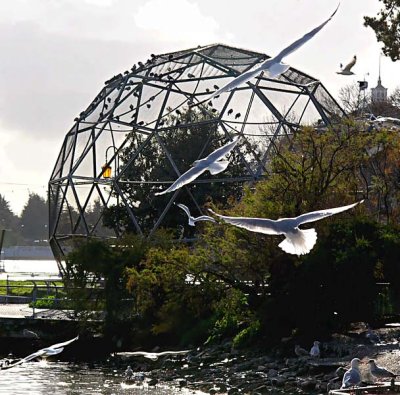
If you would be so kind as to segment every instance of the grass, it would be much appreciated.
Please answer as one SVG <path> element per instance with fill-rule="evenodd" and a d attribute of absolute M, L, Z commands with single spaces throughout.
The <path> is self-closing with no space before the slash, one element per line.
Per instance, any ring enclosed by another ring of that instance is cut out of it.
<path fill-rule="evenodd" d="M 8 283 L 9 286 L 8 291 L 8 295 L 19 296 L 32 296 L 34 286 L 33 282 L 29 281 L 17 281 L 9 280 Z M 46 283 L 43 281 L 34 281 L 38 287 L 36 296 L 39 298 L 48 295 L 48 294 L 55 295 L 55 289 L 53 283 L 49 288 L 49 294 L 47 291 Z M 7 295 L 7 280 L 0 280 L 0 295 Z M 65 291 L 62 289 L 58 289 L 57 293 L 59 297 L 65 296 Z M 60 280 L 54 283 L 58 287 L 63 287 L 63 284 Z"/>

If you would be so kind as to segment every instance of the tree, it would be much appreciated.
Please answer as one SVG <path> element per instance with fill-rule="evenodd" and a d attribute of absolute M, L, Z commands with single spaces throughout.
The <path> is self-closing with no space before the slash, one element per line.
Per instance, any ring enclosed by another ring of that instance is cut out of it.
<path fill-rule="evenodd" d="M 339 91 L 339 98 L 347 114 L 360 115 L 361 112 L 366 111 L 370 112 L 368 108 L 370 106 L 371 100 L 370 94 L 366 93 L 366 90 L 361 91 L 358 83 L 354 83 L 342 87 Z"/>
<path fill-rule="evenodd" d="M 35 193 L 30 193 L 28 200 L 23 209 L 21 215 L 21 231 L 24 238 L 31 241 L 36 240 L 42 240 L 47 239 L 48 233 L 48 207 L 45 199 Z"/>
<path fill-rule="evenodd" d="M 14 214 L 10 208 L 9 202 L 0 194 L 0 220 L 1 228 L 6 230 L 5 238 L 4 243 L 5 246 L 18 244 L 17 243 L 20 238 L 20 222 L 18 217 Z"/>
<path fill-rule="evenodd" d="M 171 197 L 171 194 L 154 197 L 154 193 L 167 186 L 161 182 L 177 179 L 177 174 L 168 156 L 172 158 L 181 174 L 191 167 L 194 161 L 207 155 L 227 142 L 226 133 L 217 127 L 217 122 L 208 113 L 196 108 L 181 111 L 177 114 L 171 114 L 167 116 L 161 129 L 151 138 L 137 130 L 132 131 L 129 136 L 129 140 L 120 157 L 122 167 L 127 166 L 119 185 L 132 211 L 145 233 L 151 230 L 162 213 Z M 209 183 L 190 186 L 190 192 L 200 206 L 208 202 L 212 196 L 213 201 L 226 205 L 230 198 L 239 199 L 242 190 L 241 183 L 231 182 Z M 128 231 L 135 231 L 125 207 L 121 205 L 116 205 L 106 210 L 104 222 L 107 226 Z M 251 146 L 242 144 L 240 155 L 237 150 L 232 152 L 229 166 L 223 174 L 223 178 L 229 178 L 249 173 L 244 158 L 251 150 Z M 179 192 L 179 202 L 183 203 L 190 207 L 194 205 L 193 200 L 184 186 Z M 181 219 L 175 215 L 169 215 L 164 218 L 162 225 L 169 228 L 176 228 Z M 199 179 L 209 177 L 201 175 Z"/>
<path fill-rule="evenodd" d="M 400 0 L 379 0 L 383 3 L 383 7 L 377 17 L 364 17 L 364 25 L 372 28 L 375 32 L 378 41 L 382 42 L 384 46 L 383 51 L 385 55 L 390 57 L 393 61 L 400 60 Z"/>

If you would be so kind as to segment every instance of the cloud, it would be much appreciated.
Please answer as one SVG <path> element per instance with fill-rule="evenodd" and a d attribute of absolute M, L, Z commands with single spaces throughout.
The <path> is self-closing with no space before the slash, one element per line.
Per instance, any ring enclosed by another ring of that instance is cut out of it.
<path fill-rule="evenodd" d="M 148 31 L 155 36 L 158 40 L 166 41 L 184 41 L 188 42 L 207 43 L 214 41 L 218 35 L 219 25 L 213 17 L 202 14 L 198 5 L 187 0 L 172 0 L 168 1 L 162 0 L 149 0 L 142 6 L 134 16 L 135 23 L 140 28 Z"/>

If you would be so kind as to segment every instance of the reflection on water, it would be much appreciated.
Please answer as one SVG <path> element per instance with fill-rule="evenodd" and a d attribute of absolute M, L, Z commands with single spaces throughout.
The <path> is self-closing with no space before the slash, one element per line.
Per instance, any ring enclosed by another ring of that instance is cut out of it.
<path fill-rule="evenodd" d="M 126 386 L 121 385 L 123 380 L 123 372 L 112 369 L 106 366 L 97 365 L 89 367 L 89 364 L 75 364 L 59 362 L 50 362 L 46 363 L 38 362 L 32 362 L 9 369 L 0 371 L 0 394 L 15 395 L 69 395 L 78 394 L 82 395 L 91 394 L 119 395 L 122 394 L 144 394 L 153 395 L 192 394 L 194 391 L 186 391 L 176 388 L 158 385 L 155 387 L 141 386 L 125 388 Z"/>
<path fill-rule="evenodd" d="M 30 272 L 39 273 L 58 274 L 59 271 L 55 260 L 3 260 L 5 272 L 12 273 L 32 273 Z"/>

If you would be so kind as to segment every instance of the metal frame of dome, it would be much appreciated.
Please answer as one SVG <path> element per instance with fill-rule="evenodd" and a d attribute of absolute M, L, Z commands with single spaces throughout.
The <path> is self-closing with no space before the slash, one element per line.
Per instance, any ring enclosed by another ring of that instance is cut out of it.
<path fill-rule="evenodd" d="M 111 237 L 119 236 L 119 229 L 105 230 L 102 224 L 103 209 L 115 204 L 124 206 L 134 230 L 139 234 L 145 234 L 129 199 L 124 190 L 124 186 L 151 184 L 155 188 L 164 187 L 174 181 L 173 179 L 126 179 L 127 170 L 142 154 L 146 144 L 158 143 L 158 150 L 166 157 L 177 177 L 183 171 L 169 150 L 166 138 L 179 129 L 211 124 L 218 132 L 220 145 L 238 134 L 249 149 L 245 152 L 237 146 L 237 153 L 244 164 L 244 172 L 234 177 L 221 177 L 211 176 L 200 178 L 192 184 L 242 182 L 255 181 L 263 175 L 273 141 L 291 134 L 304 124 L 317 124 L 326 126 L 336 119 L 340 119 L 345 113 L 319 80 L 291 67 L 277 79 L 269 79 L 262 75 L 253 81 L 208 102 L 203 102 L 211 93 L 237 76 L 268 57 L 264 54 L 220 44 L 216 44 L 160 55 L 152 55 L 149 60 L 111 78 L 89 106 L 79 116 L 65 138 L 49 182 L 49 239 L 55 258 L 62 259 L 71 247 L 71 241 L 77 237 L 88 237 L 92 236 Z M 191 106 L 206 114 L 205 118 L 185 124 L 170 124 L 176 114 L 188 110 Z M 169 196 L 162 212 L 152 227 L 150 234 L 161 225 L 179 191 Z M 127 160 L 127 140 L 133 134 L 140 135 L 140 142 Z M 187 185 L 186 190 L 195 208 L 201 213 L 201 208 L 191 190 Z M 114 176 L 103 178 L 105 169 L 114 167 Z M 199 154 L 207 152 L 206 141 L 199 149 Z M 121 154 L 124 153 L 124 161 L 121 166 Z M 91 210 L 92 205 L 97 205 L 97 210 Z"/>

